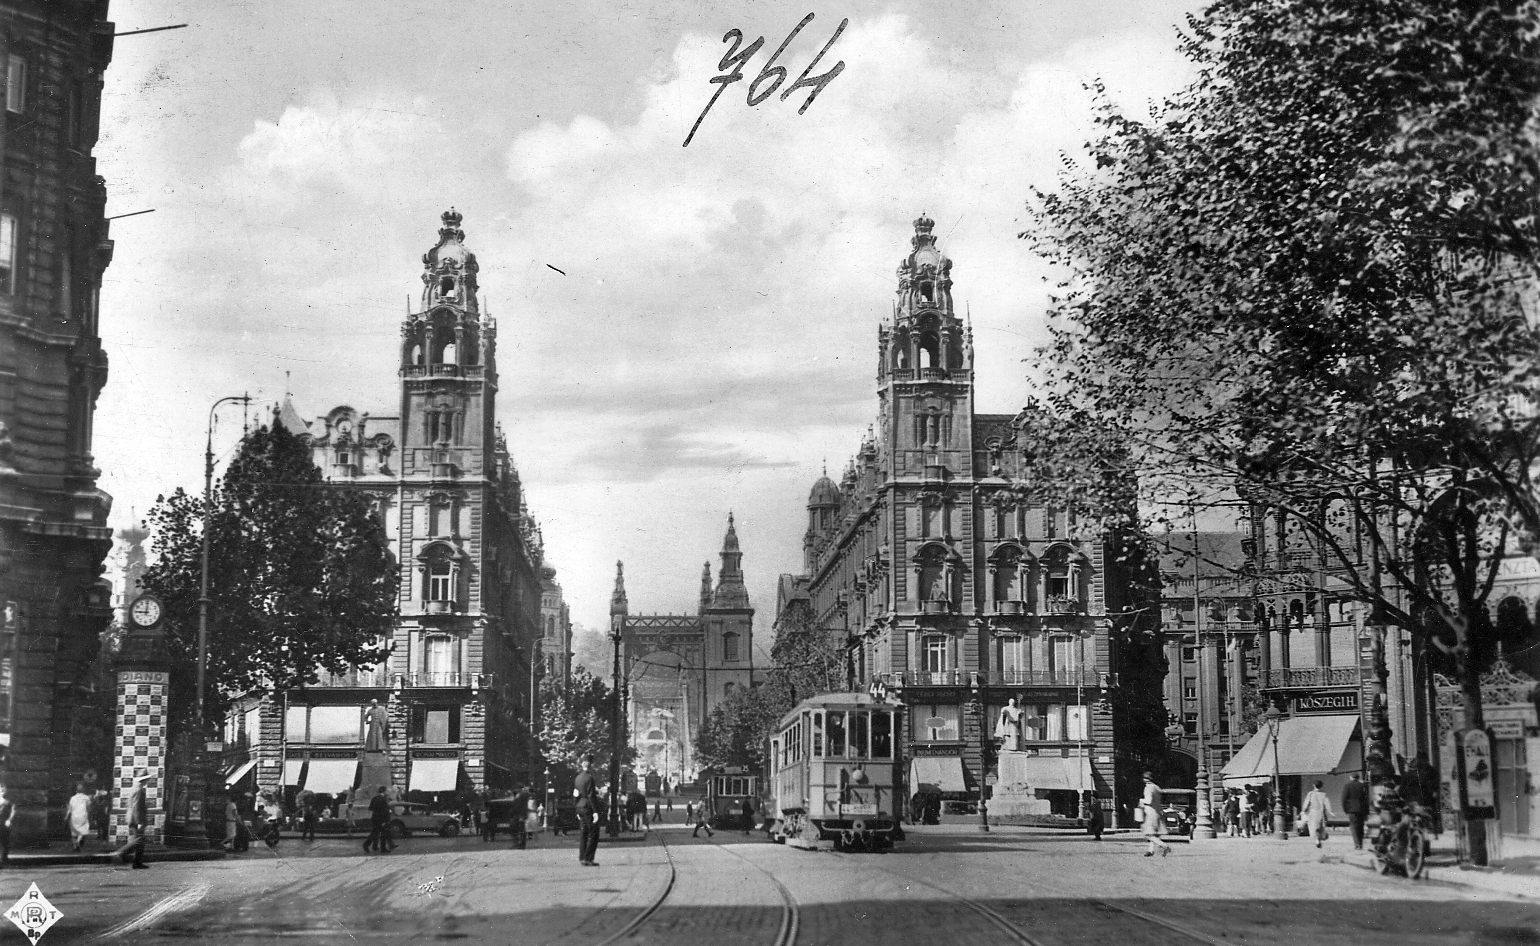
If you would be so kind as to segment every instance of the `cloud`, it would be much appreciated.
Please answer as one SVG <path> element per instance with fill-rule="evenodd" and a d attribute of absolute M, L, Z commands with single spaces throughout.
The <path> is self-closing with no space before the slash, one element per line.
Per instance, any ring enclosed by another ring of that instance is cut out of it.
<path fill-rule="evenodd" d="M 104 289 L 104 328 L 115 368 L 96 427 L 105 486 L 142 514 L 156 492 L 199 480 L 204 418 L 213 399 L 245 390 L 266 398 L 290 388 L 307 416 L 344 402 L 378 413 L 396 409 L 396 326 L 420 290 L 418 258 L 434 241 L 439 212 L 455 204 L 480 262 L 484 304 L 499 323 L 500 416 L 578 615 L 600 627 L 614 558 L 625 557 L 646 607 L 688 606 L 701 559 L 718 548 L 726 510 L 736 508 L 760 609 L 772 608 L 774 573 L 799 567 L 804 497 L 824 457 L 837 472 L 875 416 L 875 344 L 918 213 L 931 213 L 975 332 L 977 409 L 1009 413 L 1030 391 L 1032 349 L 1043 341 L 1044 269 L 1017 237 L 1031 187 L 1052 187 L 1062 151 L 1076 149 L 1092 130 L 1084 84 L 1100 76 L 1118 99 L 1135 105 L 1177 87 L 1185 70 L 1166 37 L 1137 26 L 1065 46 L 1059 33 L 1100 34 L 1105 26 L 1012 25 L 1031 42 L 998 41 L 995 20 L 859 12 L 817 68 L 846 67 L 799 116 L 804 94 L 747 105 L 748 88 L 801 12 L 750 7 L 646 17 L 654 37 L 613 83 L 614 62 L 573 58 L 554 19 L 527 27 L 523 12 L 475 39 L 484 54 L 407 73 L 395 66 L 380 32 L 375 56 L 315 69 L 343 15 L 302 36 L 304 56 L 277 42 L 238 46 L 245 19 L 230 25 L 232 67 L 283 77 L 276 85 L 188 82 L 175 90 L 191 113 L 140 103 L 132 83 L 112 101 L 126 116 L 101 152 L 120 212 L 158 205 L 160 212 L 112 224 L 119 246 Z M 710 109 L 688 149 L 681 144 L 713 93 L 723 52 L 720 18 L 766 43 Z M 792 82 L 833 33 L 840 19 L 820 13 L 780 55 Z M 495 54 L 523 40 L 550 53 L 522 73 L 494 64 Z M 629 15 L 608 26 L 615 43 L 630 35 Z M 146 435 L 165 458 L 143 462 Z M 1067 23 L 1084 4 L 1060 4 Z M 132 137 L 153 126 L 152 146 Z M 235 429 L 228 413 L 215 439 Z"/>

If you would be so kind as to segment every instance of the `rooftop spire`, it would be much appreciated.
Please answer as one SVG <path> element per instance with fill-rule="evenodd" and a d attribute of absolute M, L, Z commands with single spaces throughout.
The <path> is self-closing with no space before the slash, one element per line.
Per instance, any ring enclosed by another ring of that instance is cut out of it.
<path fill-rule="evenodd" d="M 700 598 L 699 602 L 700 610 L 703 612 L 711 607 L 712 599 L 711 568 L 708 560 L 703 566 L 700 590 Z"/>
<path fill-rule="evenodd" d="M 625 615 L 628 611 L 628 603 L 624 583 L 623 562 L 617 560 L 616 580 L 611 600 L 610 611 L 611 615 Z"/>
<path fill-rule="evenodd" d="M 750 605 L 741 568 L 741 553 L 733 516 L 730 512 L 727 530 L 724 539 L 721 555 L 722 564 L 719 570 L 717 586 L 712 601 L 712 607 L 716 609 L 748 609 Z"/>

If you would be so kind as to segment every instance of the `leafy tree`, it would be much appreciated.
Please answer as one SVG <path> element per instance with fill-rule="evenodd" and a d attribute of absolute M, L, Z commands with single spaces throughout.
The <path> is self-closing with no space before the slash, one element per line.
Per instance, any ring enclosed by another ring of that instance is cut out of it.
<path fill-rule="evenodd" d="M 777 619 L 775 636 L 771 650 L 772 665 L 768 672 L 767 687 L 784 706 L 783 713 L 802 700 L 819 693 L 837 692 L 846 689 L 848 656 L 843 646 L 831 633 L 817 625 L 808 602 L 799 599 L 790 603 Z"/>
<path fill-rule="evenodd" d="M 209 569 L 208 717 L 212 721 L 224 713 L 232 697 L 260 688 L 284 689 L 318 682 L 321 673 L 338 673 L 382 660 L 396 613 L 397 570 L 383 529 L 363 493 L 325 484 L 304 443 L 278 423 L 249 432 L 212 494 Z M 163 601 L 171 662 L 171 718 L 186 720 L 196 701 L 195 690 L 204 502 L 179 489 L 169 497 L 160 497 L 147 522 L 157 557 L 140 581 L 142 589 Z"/>
<path fill-rule="evenodd" d="M 612 751 L 612 714 L 614 709 L 613 692 L 609 685 L 586 669 L 579 667 L 573 669 L 569 682 L 559 678 L 545 678 L 541 684 L 542 713 L 539 740 L 546 762 L 574 771 L 583 755 L 592 754 L 599 769 L 606 765 Z"/>
<path fill-rule="evenodd" d="M 696 742 L 696 757 L 702 765 L 711 767 L 738 766 L 760 770 L 765 762 L 769 739 L 776 729 L 787 708 L 784 701 L 772 689 L 762 687 L 736 688 L 709 714 Z"/>
<path fill-rule="evenodd" d="M 1447 658 L 1464 691 L 1465 727 L 1482 725 L 1478 678 L 1486 603 L 1500 558 L 1517 548 L 1540 553 L 1534 476 L 1540 467 L 1540 415 L 1535 409 L 1540 337 L 1534 311 L 1540 158 L 1537 5 L 1533 0 L 1219 0 L 1191 20 L 1182 49 L 1197 67 L 1197 79 L 1141 122 L 1104 102 L 1085 164 L 1069 161 L 1058 193 L 1036 195 L 1028 239 L 1067 274 L 1052 307 L 1050 403 L 1059 416 L 1089 416 L 1110 449 L 1128 450 L 1151 517 L 1236 498 L 1281 514 L 1374 611 L 1372 623 L 1395 622 Z"/>

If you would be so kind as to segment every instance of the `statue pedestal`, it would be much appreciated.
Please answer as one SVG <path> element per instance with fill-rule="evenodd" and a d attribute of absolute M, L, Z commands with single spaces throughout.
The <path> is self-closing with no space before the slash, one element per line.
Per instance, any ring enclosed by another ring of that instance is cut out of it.
<path fill-rule="evenodd" d="M 393 780 L 393 772 L 389 752 L 382 750 L 366 750 L 363 754 L 360 767 L 359 796 L 366 801 L 376 793 L 381 785 L 387 787 L 387 796 L 393 799 L 397 797 Z"/>
<path fill-rule="evenodd" d="M 998 753 L 998 775 L 990 805 L 991 814 L 997 817 L 1010 817 L 1047 816 L 1052 813 L 1051 802 L 1045 798 L 1038 798 L 1036 787 L 1031 784 L 1027 760 L 1035 757 L 1029 753 L 1022 751 L 1003 750 Z"/>

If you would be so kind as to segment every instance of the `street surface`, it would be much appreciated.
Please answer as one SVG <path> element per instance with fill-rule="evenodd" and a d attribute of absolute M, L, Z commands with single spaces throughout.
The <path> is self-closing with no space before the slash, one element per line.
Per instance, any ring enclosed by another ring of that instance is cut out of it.
<path fill-rule="evenodd" d="M 1540 944 L 1540 897 L 1521 899 L 1450 884 L 1381 877 L 1352 864 L 1325 863 L 1309 842 L 1225 839 L 1196 846 L 1178 844 L 1168 858 L 1142 858 L 1143 844 L 1133 835 L 1110 836 L 1099 844 L 1079 834 L 1000 826 L 985 836 L 969 825 L 915 828 L 897 851 L 885 854 L 835 854 L 796 850 L 733 832 L 692 839 L 686 826 L 657 827 L 645 841 L 600 844 L 598 869 L 577 865 L 574 838 L 541 837 L 526 852 L 472 838 L 407 838 L 392 855 L 364 855 L 359 839 L 283 840 L 276 853 L 263 848 L 218 862 L 160 863 L 137 873 L 125 867 L 74 867 L 0 872 L 0 907 L 8 907 L 34 881 L 64 916 L 41 940 L 51 946 L 76 943 L 220 943 L 414 944 L 440 941 L 565 946 L 709 946 L 742 942 L 759 946 L 935 946 L 1143 946 L 1336 944 Z M 26 939 L 6 922 L 0 945 Z M 1348 847 L 1335 837 L 1326 850 Z"/>

